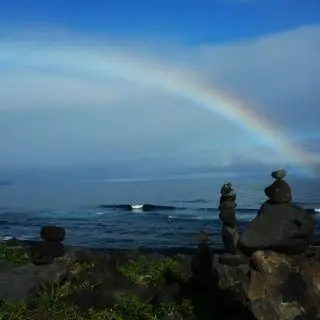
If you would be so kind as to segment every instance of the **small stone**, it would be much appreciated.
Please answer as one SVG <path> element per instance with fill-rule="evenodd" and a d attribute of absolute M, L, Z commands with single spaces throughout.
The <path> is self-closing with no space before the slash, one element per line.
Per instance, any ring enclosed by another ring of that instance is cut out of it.
<path fill-rule="evenodd" d="M 222 204 L 224 202 L 234 202 L 236 199 L 236 193 L 232 192 L 224 194 L 222 194 L 220 198 L 220 204 Z"/>
<path fill-rule="evenodd" d="M 224 194 L 232 192 L 233 190 L 231 182 L 226 182 L 226 184 L 225 182 L 221 188 L 221 194 Z"/>
<path fill-rule="evenodd" d="M 41 230 L 41 238 L 46 241 L 51 242 L 56 242 L 63 241 L 66 233 L 64 228 L 55 226 L 43 226 Z"/>
<path fill-rule="evenodd" d="M 218 209 L 221 210 L 234 210 L 237 206 L 237 204 L 235 202 L 231 201 L 225 201 L 221 203 Z"/>
<path fill-rule="evenodd" d="M 286 175 L 286 170 L 275 170 L 277 171 L 273 171 L 271 174 L 271 175 L 274 179 L 279 180 L 283 179 Z"/>

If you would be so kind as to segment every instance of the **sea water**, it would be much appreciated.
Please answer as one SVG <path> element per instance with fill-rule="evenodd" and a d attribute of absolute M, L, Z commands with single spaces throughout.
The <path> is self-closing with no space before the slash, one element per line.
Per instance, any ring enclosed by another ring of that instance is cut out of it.
<path fill-rule="evenodd" d="M 63 182 L 36 182 L 13 184 L 0 187 L 0 238 L 15 237 L 21 239 L 39 239 L 39 232 L 41 227 L 49 224 L 66 227 L 67 235 L 64 243 L 71 245 L 79 245 L 107 249 L 160 249 L 191 248 L 195 246 L 195 238 L 199 230 L 205 230 L 209 232 L 214 246 L 221 247 L 220 233 L 221 227 L 217 211 L 221 184 L 227 180 L 222 177 L 203 177 L 182 179 L 176 178 L 165 180 L 136 179 L 75 181 Z M 255 216 L 260 205 L 265 199 L 263 189 L 273 181 L 271 177 L 255 178 L 233 177 L 232 181 L 237 195 L 237 217 L 240 230 Z M 293 178 L 285 180 L 292 186 L 294 201 L 310 210 L 310 214 L 316 213 L 312 210 L 320 208 L 320 181 L 312 179 Z M 137 206 L 135 210 L 124 210 L 115 206 L 124 204 L 135 205 L 147 204 L 155 205 L 152 211 L 145 211 Z M 320 235 L 320 213 L 315 215 L 317 222 L 317 235 Z"/>

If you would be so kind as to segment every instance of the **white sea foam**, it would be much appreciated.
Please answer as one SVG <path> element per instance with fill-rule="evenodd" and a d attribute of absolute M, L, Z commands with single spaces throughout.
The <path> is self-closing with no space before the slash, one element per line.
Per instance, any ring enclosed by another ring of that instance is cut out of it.
<path fill-rule="evenodd" d="M 35 238 L 32 236 L 21 236 L 17 237 L 11 236 L 2 236 L 4 237 L 0 237 L 0 240 L 4 241 L 8 241 L 14 239 L 23 240 L 21 241 L 26 240 L 31 240 Z"/>
<path fill-rule="evenodd" d="M 12 240 L 14 238 L 10 236 L 5 236 L 0 239 L 4 241 Z"/>
<path fill-rule="evenodd" d="M 143 205 L 139 204 L 134 204 L 136 205 L 131 205 L 131 208 L 134 209 L 143 209 L 144 205 L 142 204 Z"/>

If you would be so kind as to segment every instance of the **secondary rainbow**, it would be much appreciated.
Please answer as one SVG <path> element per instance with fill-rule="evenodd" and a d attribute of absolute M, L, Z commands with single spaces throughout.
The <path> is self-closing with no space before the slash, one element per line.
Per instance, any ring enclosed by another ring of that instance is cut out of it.
<path fill-rule="evenodd" d="M 109 74 L 115 75 L 127 80 L 148 86 L 152 86 L 193 102 L 199 106 L 232 122 L 257 135 L 280 153 L 288 160 L 308 174 L 312 174 L 312 163 L 313 157 L 297 145 L 287 139 L 279 128 L 254 112 L 250 107 L 227 94 L 209 87 L 199 79 L 195 78 L 186 71 L 180 70 L 145 60 L 126 55 L 118 51 L 115 47 L 110 47 L 105 50 L 98 48 L 76 44 L 70 45 L 55 42 L 53 45 L 47 42 L 10 41 L 0 43 L 0 62 L 48 68 L 65 68 L 84 71 L 101 76 Z"/>

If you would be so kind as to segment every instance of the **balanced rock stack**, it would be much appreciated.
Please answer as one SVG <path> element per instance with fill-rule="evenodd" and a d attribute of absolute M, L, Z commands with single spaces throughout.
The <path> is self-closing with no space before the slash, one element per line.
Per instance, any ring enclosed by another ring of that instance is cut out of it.
<path fill-rule="evenodd" d="M 65 229 L 61 227 L 53 226 L 44 226 L 41 230 L 41 237 L 43 241 L 36 243 L 31 249 L 31 254 L 34 265 L 42 265 L 49 264 L 53 263 L 54 259 L 60 257 L 64 255 L 64 247 L 62 243 L 65 237 Z"/>
<path fill-rule="evenodd" d="M 239 235 L 237 228 L 236 221 L 235 212 L 236 204 L 235 202 L 236 198 L 236 194 L 233 189 L 231 182 L 226 182 L 228 183 L 224 183 L 221 189 L 220 205 L 219 208 L 220 212 L 219 217 L 222 222 L 222 229 L 221 234 L 224 247 L 227 252 L 231 254 L 237 254 L 238 251 L 237 246 Z"/>
<path fill-rule="evenodd" d="M 193 275 L 210 276 L 212 271 L 213 261 L 213 253 L 208 243 L 209 239 L 209 236 L 207 232 L 203 231 L 202 231 L 198 234 L 197 239 L 198 245 L 196 250 L 192 257 L 191 264 L 191 270 Z"/>
<path fill-rule="evenodd" d="M 271 175 L 275 180 L 271 185 L 265 188 L 264 192 L 269 199 L 262 205 L 256 217 L 248 225 L 239 238 L 238 247 L 244 254 L 251 256 L 255 251 L 262 250 L 271 250 L 280 253 L 289 254 L 299 254 L 305 252 L 313 240 L 315 225 L 315 219 L 301 207 L 291 203 L 292 199 L 291 189 L 288 183 L 283 180 L 286 175 L 286 170 L 279 170 L 271 173 Z"/>

